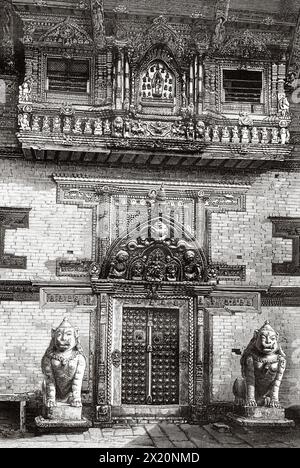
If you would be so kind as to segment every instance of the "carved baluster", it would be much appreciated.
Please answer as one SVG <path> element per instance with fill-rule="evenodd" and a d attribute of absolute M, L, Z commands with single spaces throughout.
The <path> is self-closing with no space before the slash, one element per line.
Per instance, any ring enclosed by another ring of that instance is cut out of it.
<path fill-rule="evenodd" d="M 278 132 L 278 128 L 272 128 L 272 136 L 271 134 L 272 138 L 272 144 L 277 144 L 279 143 Z"/>
<path fill-rule="evenodd" d="M 39 116 L 35 116 L 33 117 L 32 126 L 32 131 L 36 131 L 39 132 L 40 130 L 40 120 Z"/>
<path fill-rule="evenodd" d="M 42 132 L 45 133 L 50 133 L 50 121 L 48 116 L 45 116 L 43 119 Z"/>
<path fill-rule="evenodd" d="M 56 116 L 55 118 L 54 116 L 53 123 L 53 132 L 57 133 L 61 133 L 61 118 L 60 116 Z"/>

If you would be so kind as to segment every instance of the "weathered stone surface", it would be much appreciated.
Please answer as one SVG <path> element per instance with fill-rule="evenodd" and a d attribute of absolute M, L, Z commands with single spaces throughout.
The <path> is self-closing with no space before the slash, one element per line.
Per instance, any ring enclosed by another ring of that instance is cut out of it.
<path fill-rule="evenodd" d="M 58 403 L 56 407 L 51 408 L 51 415 L 49 419 L 53 420 L 62 421 L 78 421 L 82 420 L 82 407 L 73 407 L 67 404 L 64 404 Z"/>
<path fill-rule="evenodd" d="M 267 421 L 285 420 L 285 410 L 281 408 L 258 407 L 243 406 L 245 407 L 240 407 L 236 408 L 236 413 L 241 416 L 243 417 L 257 419 L 263 419 Z"/>

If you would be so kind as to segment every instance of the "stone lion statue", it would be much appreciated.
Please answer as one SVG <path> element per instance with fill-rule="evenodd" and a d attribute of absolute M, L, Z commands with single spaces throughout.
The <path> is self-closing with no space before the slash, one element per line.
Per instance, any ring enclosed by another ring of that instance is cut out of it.
<path fill-rule="evenodd" d="M 279 395 L 279 391 L 286 365 L 286 360 L 285 355 L 279 343 L 279 336 L 267 320 L 261 329 L 255 331 L 252 339 L 241 357 L 242 379 L 237 379 L 234 384 L 233 389 L 236 404 L 250 406 L 265 406 L 269 407 L 280 408 Z"/>
<path fill-rule="evenodd" d="M 66 403 L 74 407 L 81 407 L 81 391 L 83 378 L 86 366 L 86 361 L 79 339 L 78 331 L 68 321 L 66 317 L 57 329 L 52 329 L 52 338 L 50 344 L 43 357 L 41 365 L 44 376 L 43 388 L 44 402 L 47 409 L 56 406 L 58 402 Z"/>

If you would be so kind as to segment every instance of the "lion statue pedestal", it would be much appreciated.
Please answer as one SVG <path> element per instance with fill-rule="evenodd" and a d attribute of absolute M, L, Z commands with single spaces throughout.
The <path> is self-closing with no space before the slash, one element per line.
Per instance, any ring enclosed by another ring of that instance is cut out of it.
<path fill-rule="evenodd" d="M 58 328 L 52 330 L 52 338 L 50 344 L 43 357 L 41 366 L 44 375 L 43 390 L 43 415 L 35 418 L 36 426 L 40 429 L 63 428 L 84 428 L 90 426 L 89 422 L 82 417 L 82 411 L 81 392 L 83 379 L 86 366 L 86 361 L 79 339 L 78 331 L 65 318 Z"/>
<path fill-rule="evenodd" d="M 235 411 L 234 415 L 229 415 L 230 419 L 240 425 L 252 427 L 277 426 L 285 426 L 289 427 L 294 425 L 293 421 L 290 421 L 285 418 L 285 410 L 281 406 L 279 400 L 279 390 L 286 367 L 286 357 L 279 343 L 279 336 L 267 320 L 261 329 L 255 331 L 252 339 L 243 354 L 241 359 L 242 377 L 237 379 L 234 384 L 233 391 L 235 398 Z"/>

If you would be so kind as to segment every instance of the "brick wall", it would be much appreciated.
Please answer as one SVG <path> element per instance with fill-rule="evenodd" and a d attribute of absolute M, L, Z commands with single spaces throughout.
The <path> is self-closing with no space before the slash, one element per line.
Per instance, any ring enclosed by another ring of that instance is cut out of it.
<path fill-rule="evenodd" d="M 300 217 L 300 193 L 299 174 L 270 171 L 256 178 L 247 195 L 247 201 L 246 212 L 230 212 L 223 214 L 213 213 L 212 218 L 212 234 L 211 238 L 212 258 L 213 262 L 226 262 L 230 264 L 245 264 L 247 268 L 247 283 L 252 285 L 281 286 L 300 286 L 300 277 L 278 276 L 272 276 L 272 262 L 290 260 L 292 253 L 292 244 L 288 241 L 272 238 L 272 224 L 268 217 Z"/>
<path fill-rule="evenodd" d="M 25 161 L 9 160 L 0 160 L 0 206 L 31 208 L 29 219 L 29 229 L 7 230 L 5 237 L 5 252 L 21 256 L 27 256 L 27 270 L 0 269 L 0 279 L 10 279 L 45 280 L 56 279 L 56 259 L 61 258 L 91 258 L 92 240 L 92 213 L 90 209 L 83 209 L 73 205 L 56 204 L 56 185 L 50 176 L 54 173 L 64 173 L 70 175 L 83 171 L 77 167 L 39 164 Z M 272 262 L 290 260 L 292 252 L 292 245 L 289 241 L 272 238 L 272 224 L 268 217 L 300 217 L 300 189 L 298 173 L 270 171 L 257 176 L 247 193 L 246 212 L 212 213 L 211 244 L 212 262 L 247 265 L 246 284 L 269 286 L 300 286 L 300 277 L 272 276 Z M 143 178 L 152 179 L 156 185 L 159 180 L 195 181 L 207 183 L 210 176 L 216 182 L 215 176 L 202 173 L 182 173 L 150 172 L 141 174 Z M 141 173 L 133 170 L 125 169 L 116 171 L 111 168 L 84 168 L 84 174 L 93 177 L 106 177 L 140 179 Z"/>
<path fill-rule="evenodd" d="M 269 320 L 274 328 L 280 333 L 280 341 L 287 358 L 287 369 L 284 375 L 280 394 L 282 403 L 286 406 L 300 403 L 300 382 L 299 378 L 300 372 L 300 312 L 299 308 L 263 308 L 262 314 L 238 313 L 231 316 L 214 316 L 213 321 L 213 401 L 233 401 L 232 387 L 235 379 L 241 376 L 240 363 L 240 356 L 231 351 L 237 349 L 244 350 L 252 338 L 254 330 L 261 327 L 265 320 Z"/>

